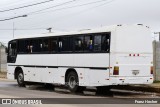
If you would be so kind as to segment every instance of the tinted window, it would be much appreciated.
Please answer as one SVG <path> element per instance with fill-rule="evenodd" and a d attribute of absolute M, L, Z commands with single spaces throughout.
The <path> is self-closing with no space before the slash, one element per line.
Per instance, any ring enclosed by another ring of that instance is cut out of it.
<path fill-rule="evenodd" d="M 29 47 L 30 44 L 28 40 L 19 40 L 18 43 L 18 52 L 21 53 L 26 53 L 30 52 Z"/>
<path fill-rule="evenodd" d="M 94 51 L 101 51 L 101 47 L 102 41 L 101 43 L 102 39 L 102 36 L 101 35 L 98 35 L 94 36 Z"/>
<path fill-rule="evenodd" d="M 73 41 L 72 37 L 62 37 L 61 39 L 60 37 L 59 43 L 59 47 L 60 51 L 66 52 L 70 52 L 73 51 Z"/>
<path fill-rule="evenodd" d="M 95 52 L 109 52 L 110 50 L 110 34 L 108 33 L 99 33 L 95 34 L 86 34 L 81 35 L 65 36 L 55 37 L 49 38 L 51 37 L 41 39 L 39 38 L 28 39 L 18 40 L 18 52 L 21 53 L 36 53 L 45 52 L 49 53 L 60 52 Z"/>
<path fill-rule="evenodd" d="M 24 40 L 19 40 L 18 43 L 18 52 L 21 53 L 25 53 L 26 49 L 25 51 L 25 45 Z"/>
<path fill-rule="evenodd" d="M 82 53 L 83 49 L 83 47 L 84 43 L 83 45 L 84 40 L 84 36 L 79 36 L 74 38 L 76 39 L 74 40 L 75 42 L 74 46 L 75 48 L 76 53 L 77 52 L 81 51 Z"/>
<path fill-rule="evenodd" d="M 58 45 L 58 41 L 57 38 L 52 38 L 49 46 L 49 51 L 54 52 L 58 51 L 57 50 Z"/>
<path fill-rule="evenodd" d="M 43 39 L 42 46 L 43 49 L 41 50 L 44 52 L 49 52 L 50 39 Z"/>
<path fill-rule="evenodd" d="M 91 51 L 93 48 L 93 41 L 92 36 L 87 36 L 89 35 L 85 36 L 84 37 L 84 51 Z"/>
<path fill-rule="evenodd" d="M 103 34 L 102 37 L 102 42 L 101 51 L 110 52 L 110 35 L 108 34 Z"/>
<path fill-rule="evenodd" d="M 42 48 L 42 40 L 38 39 L 34 39 L 36 40 L 31 40 L 30 43 L 30 47 L 31 53 L 40 52 L 41 52 Z"/>

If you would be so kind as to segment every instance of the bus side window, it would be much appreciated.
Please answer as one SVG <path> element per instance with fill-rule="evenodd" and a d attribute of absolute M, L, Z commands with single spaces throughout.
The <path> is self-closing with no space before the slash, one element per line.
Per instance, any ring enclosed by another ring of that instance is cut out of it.
<path fill-rule="evenodd" d="M 90 36 L 86 35 L 84 38 L 84 51 L 92 51 L 93 47 L 93 41 L 92 36 Z"/>
<path fill-rule="evenodd" d="M 109 35 L 103 35 L 102 38 L 102 51 L 109 52 L 110 48 L 110 39 Z"/>
<path fill-rule="evenodd" d="M 101 35 L 97 35 L 95 36 L 94 37 L 94 51 L 99 51 L 97 52 L 101 51 L 101 42 L 102 36 Z"/>
<path fill-rule="evenodd" d="M 51 38 L 50 44 L 49 47 L 49 51 L 54 52 L 58 51 L 57 50 L 58 42 L 57 38 Z"/>
<path fill-rule="evenodd" d="M 73 50 L 73 37 L 67 36 L 69 37 L 62 37 L 60 42 L 59 43 L 59 47 L 61 50 L 59 51 L 68 52 L 72 52 Z"/>
<path fill-rule="evenodd" d="M 24 53 L 25 51 L 25 47 L 24 40 L 19 40 L 18 43 L 18 53 Z"/>
<path fill-rule="evenodd" d="M 41 52 L 42 48 L 41 49 L 42 40 L 40 39 L 34 39 L 36 40 L 32 40 L 30 43 L 30 47 L 31 53 L 34 53 Z"/>
<path fill-rule="evenodd" d="M 44 39 L 42 43 L 41 45 L 40 43 L 40 48 L 44 48 L 41 50 L 44 52 L 49 52 L 49 48 L 50 40 L 48 39 Z"/>
<path fill-rule="evenodd" d="M 25 54 L 30 53 L 31 52 L 29 46 L 30 45 L 28 40 L 19 40 L 18 43 L 18 53 Z"/>
<path fill-rule="evenodd" d="M 28 40 L 24 40 L 24 47 L 21 48 L 24 48 L 24 53 L 31 53 L 30 46 L 29 47 L 30 44 Z"/>
<path fill-rule="evenodd" d="M 78 52 L 83 51 L 83 47 L 84 43 L 83 45 L 84 36 L 77 36 L 79 37 L 75 37 L 74 43 L 75 41 L 74 45 L 76 45 L 74 47 L 76 52 Z"/>

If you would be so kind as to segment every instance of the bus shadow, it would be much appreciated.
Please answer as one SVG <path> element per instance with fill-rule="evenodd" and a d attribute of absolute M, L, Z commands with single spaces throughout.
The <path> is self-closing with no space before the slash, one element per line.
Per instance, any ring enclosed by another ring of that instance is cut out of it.
<path fill-rule="evenodd" d="M 85 91 L 77 93 L 73 93 L 68 90 L 65 86 L 59 86 L 51 87 L 53 86 L 47 87 L 44 85 L 27 85 L 26 88 L 30 90 L 36 90 L 40 91 L 55 92 L 61 94 L 68 94 L 72 95 L 87 96 L 95 96 L 106 97 L 110 97 L 114 96 L 110 94 L 108 95 L 98 95 L 96 94 L 96 90 L 94 89 L 86 89 Z"/>
<path fill-rule="evenodd" d="M 111 91 L 107 94 L 96 94 L 96 89 L 87 89 L 84 91 L 80 93 L 71 93 L 67 88 L 63 86 L 64 87 L 55 87 L 49 86 L 51 87 L 47 87 L 44 85 L 30 85 L 25 87 L 30 90 L 46 91 L 49 92 L 55 92 L 61 94 L 67 94 L 74 95 L 85 96 L 89 96 L 104 97 L 109 97 L 114 98 L 112 97 L 119 98 L 129 98 L 141 96 L 147 97 L 149 95 L 147 94 L 142 92 L 132 91 L 125 90 L 121 90 L 111 89 Z M 150 95 L 152 95 L 152 93 L 148 94 Z M 12 85 L 16 86 L 15 84 Z"/>

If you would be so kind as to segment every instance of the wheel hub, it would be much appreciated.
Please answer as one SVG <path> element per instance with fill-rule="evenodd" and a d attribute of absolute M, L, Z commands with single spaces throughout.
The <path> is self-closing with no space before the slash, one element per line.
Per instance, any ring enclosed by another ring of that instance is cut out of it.
<path fill-rule="evenodd" d="M 21 83 L 23 83 L 23 78 L 24 78 L 22 73 L 21 72 L 18 76 L 18 81 Z"/>
<path fill-rule="evenodd" d="M 74 76 L 71 76 L 69 79 L 69 84 L 70 88 L 74 88 L 76 85 L 76 80 Z"/>

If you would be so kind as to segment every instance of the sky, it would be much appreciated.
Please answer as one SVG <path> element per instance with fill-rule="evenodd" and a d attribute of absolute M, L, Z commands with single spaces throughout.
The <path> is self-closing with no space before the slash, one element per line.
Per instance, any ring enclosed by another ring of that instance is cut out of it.
<path fill-rule="evenodd" d="M 153 32 L 160 32 L 160 0 L 0 0 L 0 42 L 6 43 L 14 37 L 22 35 L 29 35 L 49 32 L 45 29 L 52 27 L 52 32 L 57 31 L 72 31 L 86 29 L 90 29 L 105 26 L 119 24 L 143 24 L 149 26 Z M 27 15 L 27 17 L 18 17 L 23 15 Z M 6 20 L 6 19 L 14 18 L 11 20 Z M 158 35 L 154 36 L 155 40 Z M 39 5 L 32 5 L 37 3 Z M 17 16 L 18 18 L 13 19 Z M 13 32 L 13 28 L 15 29 Z"/>

